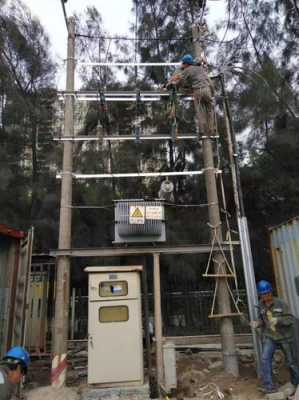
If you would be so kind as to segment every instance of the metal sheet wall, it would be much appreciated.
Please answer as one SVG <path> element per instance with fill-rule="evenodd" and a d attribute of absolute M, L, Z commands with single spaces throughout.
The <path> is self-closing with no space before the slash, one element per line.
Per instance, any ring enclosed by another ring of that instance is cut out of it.
<path fill-rule="evenodd" d="M 293 315 L 295 315 L 298 320 L 299 316 L 299 298 L 296 291 L 295 282 L 295 277 L 299 275 L 299 216 L 293 219 L 270 229 L 270 240 L 273 263 L 274 270 L 278 294 L 281 297 L 287 302 Z"/>
<path fill-rule="evenodd" d="M 10 292 L 9 287 L 9 268 L 7 268 L 9 252 L 10 244 L 11 240 L 5 237 L 0 236 L 0 356 L 2 356 L 4 352 L 4 347 L 6 340 L 6 322 L 8 318 L 8 312 L 9 296 Z"/>

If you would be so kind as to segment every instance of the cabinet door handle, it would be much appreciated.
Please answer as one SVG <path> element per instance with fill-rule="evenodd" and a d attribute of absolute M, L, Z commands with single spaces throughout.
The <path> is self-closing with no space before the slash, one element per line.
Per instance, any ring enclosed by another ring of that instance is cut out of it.
<path fill-rule="evenodd" d="M 89 338 L 89 342 L 91 347 L 93 347 L 93 339 L 92 335 L 89 334 L 88 336 Z"/>

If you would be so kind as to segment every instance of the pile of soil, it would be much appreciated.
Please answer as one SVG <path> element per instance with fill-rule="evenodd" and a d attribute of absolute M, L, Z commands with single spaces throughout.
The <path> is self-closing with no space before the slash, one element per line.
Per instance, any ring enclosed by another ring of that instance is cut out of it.
<path fill-rule="evenodd" d="M 79 396 L 77 390 L 73 388 L 69 388 L 65 387 L 60 389 L 55 389 L 50 386 L 45 386 L 47 387 L 43 387 L 31 390 L 26 393 L 26 399 L 29 400 L 79 400 Z"/>

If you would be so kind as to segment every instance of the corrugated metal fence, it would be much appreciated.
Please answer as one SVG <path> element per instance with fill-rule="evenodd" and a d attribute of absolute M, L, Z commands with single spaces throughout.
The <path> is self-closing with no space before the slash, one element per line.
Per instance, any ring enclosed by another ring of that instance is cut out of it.
<path fill-rule="evenodd" d="M 283 298 L 289 305 L 291 312 L 299 319 L 299 300 L 296 289 L 295 283 L 295 279 L 299 274 L 299 217 L 297 217 L 276 227 L 270 228 L 270 239 L 272 256 L 277 289 L 279 296 Z"/>

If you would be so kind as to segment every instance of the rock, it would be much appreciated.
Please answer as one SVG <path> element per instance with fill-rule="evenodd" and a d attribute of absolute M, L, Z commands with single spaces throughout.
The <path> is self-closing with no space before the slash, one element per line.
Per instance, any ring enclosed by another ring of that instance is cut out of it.
<path fill-rule="evenodd" d="M 223 361 L 216 361 L 212 363 L 208 366 L 209 371 L 210 370 L 216 369 L 220 368 L 223 368 Z"/>
<path fill-rule="evenodd" d="M 205 373 L 201 371 L 197 370 L 193 370 L 190 374 L 190 382 L 192 383 L 196 383 L 200 381 L 205 378 Z"/>
<path fill-rule="evenodd" d="M 266 399 L 271 400 L 285 400 L 286 398 L 285 394 L 283 393 L 285 392 L 280 391 L 279 392 L 271 393 L 269 393 L 265 395 Z"/>
<path fill-rule="evenodd" d="M 290 382 L 287 383 L 279 388 L 280 391 L 284 393 L 286 397 L 293 395 L 296 389 L 296 387 Z"/>

